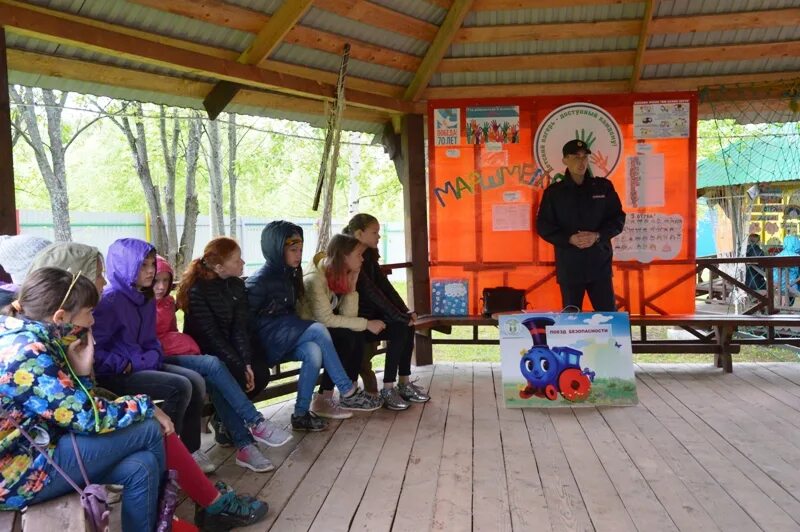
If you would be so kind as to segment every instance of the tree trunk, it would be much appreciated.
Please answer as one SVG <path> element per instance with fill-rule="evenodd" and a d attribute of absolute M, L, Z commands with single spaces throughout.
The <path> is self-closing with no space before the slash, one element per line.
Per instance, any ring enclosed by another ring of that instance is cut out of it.
<path fill-rule="evenodd" d="M 50 197 L 55 242 L 71 242 L 71 226 L 69 212 L 69 203 L 66 180 L 65 147 L 62 137 L 61 122 L 61 115 L 69 93 L 64 92 L 59 100 L 51 89 L 42 89 L 47 125 L 49 145 L 45 145 L 39 130 L 35 106 L 34 90 L 30 88 L 21 88 L 19 93 L 15 87 L 10 87 L 10 95 L 19 108 L 26 126 L 26 134 L 19 129 L 19 133 L 33 149 L 36 160 Z"/>
<path fill-rule="evenodd" d="M 237 182 L 236 167 L 237 138 L 236 117 L 235 113 L 229 113 L 228 136 L 228 169 L 229 191 L 229 206 L 230 228 L 229 233 L 230 237 L 235 239 L 237 236 L 237 226 L 238 222 L 237 218 L 236 201 L 236 186 Z"/>
<path fill-rule="evenodd" d="M 210 154 L 209 167 L 209 185 L 210 201 L 209 205 L 212 235 L 214 237 L 219 236 L 224 234 L 224 221 L 222 175 L 221 144 L 219 136 L 219 124 L 217 120 L 207 121 L 208 126 L 209 150 Z"/>
<path fill-rule="evenodd" d="M 166 257 L 171 266 L 176 267 L 176 258 L 178 251 L 178 241 L 175 202 L 176 169 L 178 140 L 180 136 L 180 123 L 177 118 L 177 112 L 173 112 L 172 121 L 172 139 L 168 138 L 167 131 L 167 119 L 165 106 L 160 105 L 160 135 L 165 164 L 166 176 L 166 184 L 164 188 L 164 199 L 166 219 L 166 231 L 168 239 Z"/>
<path fill-rule="evenodd" d="M 183 273 L 191 260 L 195 241 L 197 220 L 199 213 L 199 205 L 195 182 L 199 151 L 202 133 L 202 125 L 199 113 L 194 112 L 192 121 L 190 121 L 186 151 L 186 192 L 184 212 L 184 226 L 180 244 L 176 258 L 176 272 Z"/>
<path fill-rule="evenodd" d="M 123 116 L 120 122 L 114 121 L 122 130 L 127 138 L 132 155 L 136 172 L 142 185 L 151 223 L 151 235 L 152 243 L 159 253 L 166 253 L 168 244 L 165 221 L 162 214 L 159 193 L 153 182 L 149 164 L 149 160 L 143 116 L 142 104 L 134 101 L 135 127 L 135 134 L 128 116 Z"/>

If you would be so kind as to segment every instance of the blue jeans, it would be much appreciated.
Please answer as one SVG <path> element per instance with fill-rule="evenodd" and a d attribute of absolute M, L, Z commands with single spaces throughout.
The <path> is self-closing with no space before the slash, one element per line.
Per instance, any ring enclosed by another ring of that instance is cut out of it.
<path fill-rule="evenodd" d="M 302 362 L 297 385 L 297 397 L 294 411 L 295 415 L 303 415 L 309 410 L 314 388 L 318 380 L 320 371 L 323 367 L 342 395 L 353 389 L 353 383 L 347 375 L 342 365 L 327 328 L 319 322 L 315 322 L 304 331 L 297 341 L 293 351 L 282 357 L 274 358 L 267 354 L 268 365 L 273 366 L 281 362 L 293 360 Z"/>
<path fill-rule="evenodd" d="M 264 418 L 255 408 L 227 367 L 219 358 L 209 355 L 179 355 L 167 357 L 168 363 L 192 370 L 200 375 L 205 379 L 207 388 L 219 419 L 224 424 L 237 448 L 241 448 L 254 442 L 248 426 L 255 425 Z"/>
<path fill-rule="evenodd" d="M 125 428 L 102 434 L 76 435 L 77 444 L 90 482 L 100 484 L 116 484 L 125 486 L 122 495 L 122 528 L 124 532 L 136 532 L 154 530 L 157 516 L 160 485 L 165 468 L 164 444 L 159 423 L 152 418 Z M 80 487 L 85 486 L 75 454 L 70 434 L 66 433 L 60 438 L 55 447 L 53 459 Z M 46 468 L 50 481 L 42 490 L 35 495 L 30 504 L 40 503 L 75 491 L 64 478 L 48 464 Z"/>

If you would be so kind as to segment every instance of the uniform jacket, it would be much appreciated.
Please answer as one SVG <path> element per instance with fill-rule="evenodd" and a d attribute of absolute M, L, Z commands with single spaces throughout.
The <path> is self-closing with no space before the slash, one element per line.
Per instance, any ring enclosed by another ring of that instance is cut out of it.
<path fill-rule="evenodd" d="M 88 377 L 75 377 L 68 365 L 63 349 L 52 337 L 44 324 L 22 318 L 0 316 L 0 400 L 6 413 L 12 416 L 34 439 L 43 439 L 51 457 L 56 444 L 61 437 L 70 432 L 82 434 L 107 432 L 126 427 L 153 416 L 153 404 L 147 395 L 123 396 L 111 402 L 93 396 L 93 384 Z M 20 509 L 50 481 L 46 459 L 37 452 L 8 420 L 0 419 L 0 510 Z M 95 406 L 100 417 L 97 425 L 94 410 Z"/>
<path fill-rule="evenodd" d="M 359 310 L 358 315 L 368 319 L 376 319 L 388 322 L 392 321 L 407 324 L 410 320 L 409 310 L 402 298 L 388 280 L 379 263 L 380 257 L 376 249 L 368 248 L 363 255 L 364 260 L 357 284 L 357 289 L 359 296 Z"/>
<path fill-rule="evenodd" d="M 612 252 L 611 239 L 623 231 L 625 220 L 625 214 L 622 209 L 620 200 L 610 180 L 587 176 L 582 185 L 578 186 L 567 171 L 564 179 L 549 186 L 544 192 L 537 218 L 537 230 L 540 237 L 555 246 L 555 254 L 557 281 L 561 284 L 580 284 L 611 276 Z M 569 243 L 569 238 L 579 231 L 591 231 L 600 233 L 600 240 L 589 248 L 579 249 Z"/>
<path fill-rule="evenodd" d="M 236 276 L 225 279 L 217 278 L 210 280 L 198 279 L 189 291 L 189 308 L 184 310 L 184 332 L 190 334 L 198 343 L 203 352 L 217 356 L 229 367 L 239 368 L 243 372 L 246 366 L 251 364 L 252 356 L 248 323 L 250 316 L 244 281 Z"/>
<path fill-rule="evenodd" d="M 299 301 L 299 313 L 302 318 L 317 321 L 329 328 L 344 328 L 356 331 L 362 331 L 366 330 L 368 320 L 362 317 L 358 317 L 359 295 L 357 291 L 337 296 L 329 287 L 325 272 L 324 253 L 319 253 L 314 258 L 310 271 L 304 275 L 305 296 Z"/>
<path fill-rule="evenodd" d="M 773 279 L 777 285 L 780 285 L 783 290 L 798 290 L 798 281 L 800 281 L 800 267 L 790 266 L 792 267 L 776 268 L 773 271 Z M 796 256 L 800 255 L 800 237 L 790 234 L 784 237 L 783 248 L 776 256 Z M 786 273 L 783 272 L 788 272 L 788 280 Z"/>
<path fill-rule="evenodd" d="M 127 364 L 131 363 L 133 372 L 145 370 L 159 370 L 162 364 L 163 352 L 156 335 L 156 316 L 155 301 L 148 298 L 134 286 L 138 272 L 146 256 L 156 249 L 148 243 L 137 239 L 119 239 L 110 246 L 107 259 L 107 271 L 109 282 L 98 305 L 94 311 L 95 324 L 93 330 L 96 343 L 94 368 L 97 376 L 109 376 L 122 374 Z"/>
<path fill-rule="evenodd" d="M 246 282 L 247 299 L 253 318 L 253 332 L 258 338 L 262 347 L 269 353 L 268 357 L 272 359 L 281 358 L 295 348 L 298 339 L 313 322 L 301 319 L 297 314 L 297 295 L 294 283 L 298 278 L 302 279 L 302 269 L 287 266 L 284 259 L 284 246 L 286 239 L 294 235 L 302 235 L 302 228 L 289 222 L 280 220 L 269 223 L 262 232 L 261 242 L 262 252 L 266 262 L 255 274 L 249 277 Z"/>
<path fill-rule="evenodd" d="M 177 328 L 176 305 L 174 298 L 168 294 L 162 298 L 156 300 L 156 334 L 165 355 L 194 355 L 202 353 L 192 336 L 179 332 Z M 172 286 L 173 273 L 172 268 L 166 260 L 159 256 L 156 260 L 156 273 L 169 273 L 170 277 L 169 285 Z"/>

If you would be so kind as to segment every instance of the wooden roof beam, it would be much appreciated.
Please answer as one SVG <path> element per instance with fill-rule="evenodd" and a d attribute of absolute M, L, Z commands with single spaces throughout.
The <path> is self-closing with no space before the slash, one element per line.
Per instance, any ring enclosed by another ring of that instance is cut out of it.
<path fill-rule="evenodd" d="M 666 48 L 649 48 L 644 60 L 644 64 L 674 64 L 704 62 L 737 61 L 759 59 L 769 57 L 795 57 L 800 56 L 800 41 L 782 41 L 763 43 L 756 43 L 694 47 Z"/>
<path fill-rule="evenodd" d="M 451 6 L 436 36 L 431 44 L 404 95 L 405 100 L 414 101 L 418 100 L 437 68 L 469 11 L 473 0 L 455 0 Z"/>
<path fill-rule="evenodd" d="M 548 8 L 559 7 L 557 8 L 580 6 L 611 5 L 624 4 L 641 3 L 641 0 L 566 0 L 555 6 L 553 0 L 475 0 L 472 11 L 501 11 L 506 10 Z M 449 8 L 453 0 L 426 0 L 430 3 L 446 9 Z"/>
<path fill-rule="evenodd" d="M 341 53 L 346 42 L 351 44 L 350 58 L 415 73 L 420 63 L 420 58 L 414 55 L 386 48 L 356 39 L 296 24 L 284 37 L 284 42 L 337 55 Z M 255 34 L 269 21 L 270 17 L 262 12 L 237 6 L 216 0 L 204 0 L 200 2 L 193 0 L 128 0 L 134 3 L 212 24 Z"/>
<path fill-rule="evenodd" d="M 649 32 L 652 21 L 656 0 L 646 0 L 645 11 L 641 27 L 633 69 L 630 84 L 630 91 L 635 93 L 640 78 L 643 67 L 643 60 L 649 38 Z"/>
<path fill-rule="evenodd" d="M 90 24 L 46 14 L 41 11 L 0 3 L 0 23 L 9 31 L 53 42 L 65 44 L 132 60 L 174 69 L 183 72 L 230 81 L 260 89 L 265 89 L 323 100 L 331 100 L 335 92 L 335 85 L 289 75 L 280 74 L 257 67 L 202 54 L 189 52 L 177 47 L 150 41 L 110 30 L 94 27 Z M 351 105 L 401 113 L 418 112 L 420 106 L 364 91 L 347 90 L 347 100 Z"/>
<path fill-rule="evenodd" d="M 166 95 L 184 97 L 195 100 L 199 103 L 212 87 L 211 83 L 184 79 L 114 66 L 38 53 L 8 49 L 9 70 L 92 83 L 97 85 L 160 93 Z M 325 105 L 323 101 L 253 90 L 245 88 L 237 94 L 231 103 L 255 107 L 259 107 L 324 116 Z M 390 113 L 355 107 L 347 107 L 344 114 L 345 119 L 382 124 L 391 119 Z"/>
<path fill-rule="evenodd" d="M 257 65 L 267 58 L 289 31 L 309 9 L 314 0 L 295 0 L 290 2 L 285 2 L 273 15 L 260 31 L 247 49 L 236 59 L 239 63 L 249 65 Z M 218 81 L 204 100 L 203 104 L 211 120 L 215 119 L 233 99 L 242 86 L 228 81 Z"/>
<path fill-rule="evenodd" d="M 438 72 L 443 73 L 505 71 L 524 70 L 578 68 L 625 66 L 631 65 L 634 61 L 636 51 L 605 51 L 585 52 L 549 53 L 522 55 L 445 58 L 440 63 Z"/>
<path fill-rule="evenodd" d="M 314 7 L 320 9 L 385 30 L 424 41 L 432 41 L 439 29 L 437 25 L 425 21 L 388 8 L 368 0 L 315 0 Z"/>
<path fill-rule="evenodd" d="M 651 35 L 656 34 L 706 32 L 788 26 L 797 26 L 800 19 L 800 8 L 787 8 L 783 9 L 700 15 L 669 17 L 662 17 L 653 19 L 650 30 Z"/>

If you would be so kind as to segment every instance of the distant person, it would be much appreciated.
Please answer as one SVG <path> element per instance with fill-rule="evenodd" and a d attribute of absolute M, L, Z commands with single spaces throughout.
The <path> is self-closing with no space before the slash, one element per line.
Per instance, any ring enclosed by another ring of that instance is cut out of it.
<path fill-rule="evenodd" d="M 246 284 L 248 301 L 254 318 L 254 333 L 267 357 L 268 365 L 273 366 L 286 361 L 300 361 L 301 365 L 297 383 L 297 398 L 291 420 L 293 429 L 305 431 L 320 431 L 326 428 L 328 422 L 310 411 L 310 405 L 320 370 L 323 366 L 340 393 L 339 405 L 344 409 L 368 411 L 380 408 L 381 402 L 365 393 L 355 386 L 343 368 L 329 333 L 322 323 L 301 319 L 297 314 L 297 303 L 304 293 L 301 264 L 303 247 L 303 233 L 302 228 L 288 221 L 279 220 L 268 223 L 262 232 L 261 245 L 265 263 L 254 275 L 248 277 Z"/>
<path fill-rule="evenodd" d="M 404 410 L 410 407 L 410 403 L 423 403 L 429 401 L 430 397 L 424 389 L 411 380 L 411 361 L 414 345 L 414 325 L 417 315 L 408 308 L 381 268 L 379 261 L 378 245 L 380 238 L 380 224 L 374 216 L 362 212 L 351 218 L 343 232 L 353 236 L 365 245 L 364 261 L 358 277 L 357 288 L 359 296 L 359 316 L 371 320 L 382 320 L 387 328 L 377 333 L 369 329 L 363 333 L 367 342 L 387 340 L 387 350 L 383 378 L 383 387 L 379 392 L 386 408 L 393 410 Z"/>
<path fill-rule="evenodd" d="M 781 295 L 780 306 L 793 306 L 796 294 L 798 290 L 798 281 L 800 281 L 800 266 L 789 266 L 773 269 L 773 278 L 776 287 Z M 793 257 L 800 256 L 800 238 L 795 235 L 789 234 L 784 237 L 783 248 L 776 256 L 781 257 Z"/>
<path fill-rule="evenodd" d="M 613 252 L 611 239 L 622 232 L 625 222 L 625 215 L 619 198 L 611 181 L 602 177 L 594 177 L 589 166 L 590 149 L 584 141 L 573 139 L 562 146 L 563 163 L 567 166 L 564 179 L 548 186 L 544 191 L 537 217 L 537 231 L 540 237 L 554 246 L 556 277 L 561 291 L 563 308 L 573 307 L 581 311 L 584 297 L 587 292 L 594 311 L 616 311 L 616 303 L 612 280 L 612 266 Z"/>
<path fill-rule="evenodd" d="M 749 288 L 755 290 L 764 290 L 766 287 L 766 281 L 762 273 L 761 269 L 754 266 L 747 265 L 745 275 L 745 285 Z M 766 256 L 760 245 L 760 236 L 757 234 L 750 234 L 748 238 L 748 243 L 746 249 L 746 257 L 757 257 Z"/>
<path fill-rule="evenodd" d="M 305 296 L 300 300 L 299 313 L 304 319 L 315 320 L 326 326 L 344 368 L 350 380 L 357 385 L 359 369 L 364 355 L 365 340 L 362 332 L 368 330 L 378 335 L 385 327 L 385 322 L 378 320 L 369 320 L 358 316 L 358 303 L 359 297 L 356 286 L 363 259 L 364 246 L 353 236 L 338 234 L 332 237 L 325 252 L 318 253 L 314 258 L 310 271 L 304 275 Z M 318 416 L 337 419 L 352 417 L 352 413 L 341 408 L 333 396 L 334 383 L 326 371 L 323 375 L 317 395 L 312 403 L 311 408 Z"/>

